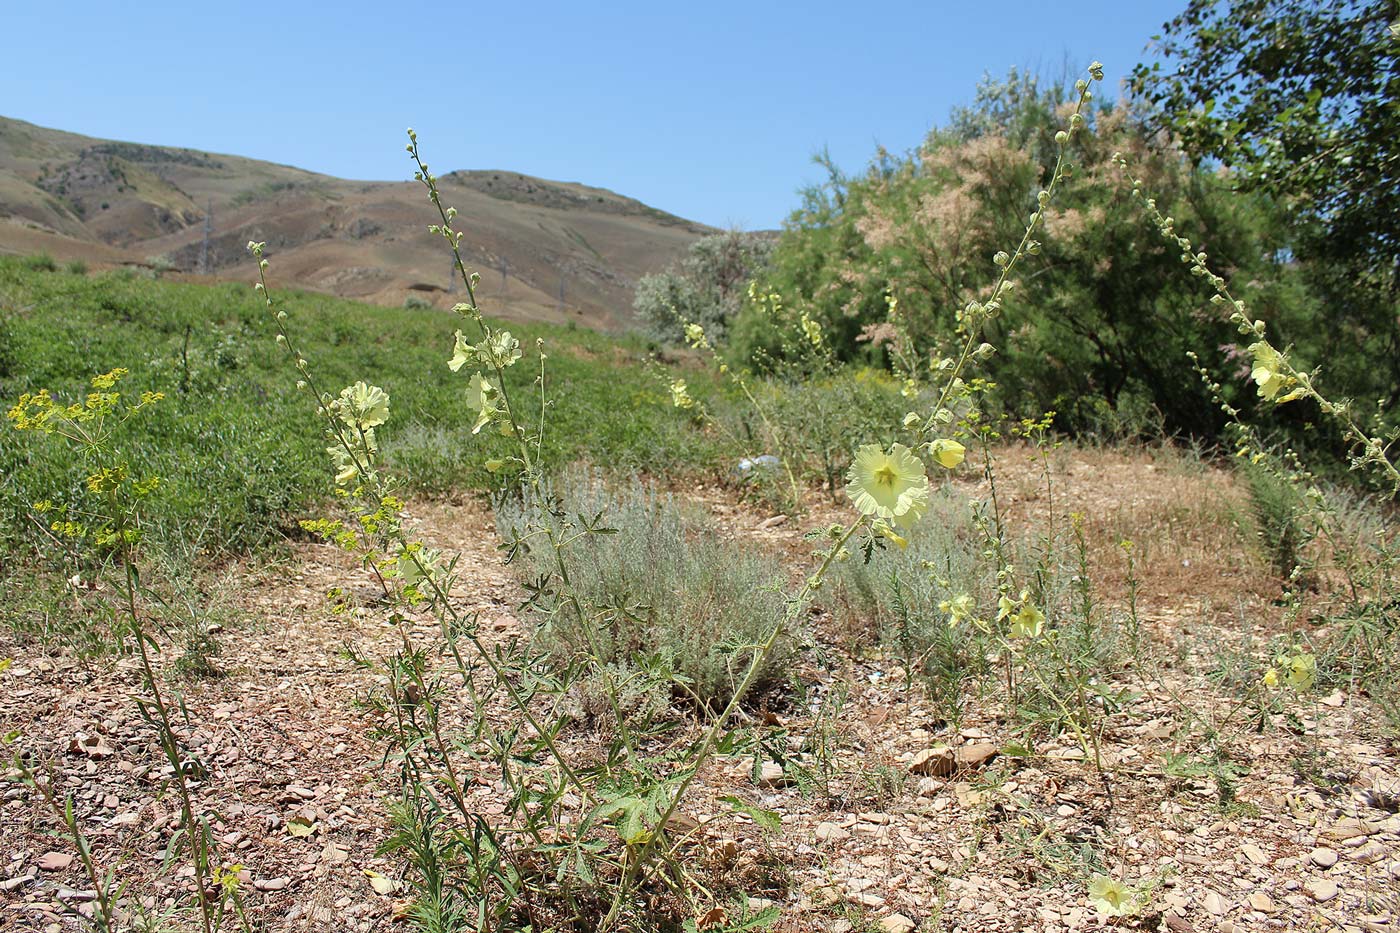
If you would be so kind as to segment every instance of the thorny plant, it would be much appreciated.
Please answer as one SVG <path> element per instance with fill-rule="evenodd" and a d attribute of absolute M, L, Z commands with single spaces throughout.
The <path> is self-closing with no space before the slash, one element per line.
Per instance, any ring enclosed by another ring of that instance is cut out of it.
<path fill-rule="evenodd" d="M 229 876 L 217 859 L 209 819 L 193 785 L 202 767 L 188 751 L 176 726 L 177 712 L 183 711 L 182 699 L 168 694 L 153 657 L 160 649 L 153 630 L 160 626 L 148 607 L 162 601 L 142 584 L 140 575 L 143 502 L 159 486 L 159 477 L 135 475 L 120 444 L 121 429 L 164 396 L 146 391 L 134 403 L 124 400 L 118 386 L 127 370 L 116 369 L 91 378 L 91 390 L 82 401 L 63 406 L 46 390 L 22 396 L 6 414 L 14 427 L 65 443 L 74 449 L 87 472 L 80 492 L 62 500 L 33 502 L 31 520 L 65 543 L 65 548 L 83 552 L 86 564 L 102 575 L 110 575 L 119 602 L 109 608 L 123 637 L 129 636 L 139 658 L 143 693 L 134 699 L 141 718 L 156 731 L 179 803 L 180 827 L 166 843 L 167 862 L 183 852 L 188 862 L 201 928 L 206 933 L 220 929 L 229 903 L 234 904 L 243 927 L 247 929 L 234 871 L 231 884 L 222 883 Z M 58 798 L 52 768 L 36 768 L 19 756 L 14 761 L 22 780 L 39 794 L 73 837 L 83 868 L 97 892 L 97 908 L 89 919 L 97 930 L 114 933 L 126 916 L 119 902 L 123 888 L 112 871 L 103 867 L 81 830 L 71 798 Z"/>

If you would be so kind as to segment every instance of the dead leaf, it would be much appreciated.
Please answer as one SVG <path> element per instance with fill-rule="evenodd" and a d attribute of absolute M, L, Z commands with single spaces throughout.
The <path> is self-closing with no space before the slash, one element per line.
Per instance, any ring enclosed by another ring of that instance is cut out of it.
<path fill-rule="evenodd" d="M 399 887 L 398 882 L 376 871 L 369 869 L 364 869 L 365 873 L 373 890 L 380 895 L 388 896 L 396 892 Z"/>
<path fill-rule="evenodd" d="M 697 919 L 696 924 L 697 929 L 704 930 L 725 926 L 727 922 L 727 914 L 723 907 L 717 906 L 712 908 Z"/>
<path fill-rule="evenodd" d="M 291 836 L 299 838 L 309 836 L 316 832 L 318 828 L 317 824 L 311 820 L 301 816 L 297 816 L 288 821 L 287 826 L 287 831 Z"/>

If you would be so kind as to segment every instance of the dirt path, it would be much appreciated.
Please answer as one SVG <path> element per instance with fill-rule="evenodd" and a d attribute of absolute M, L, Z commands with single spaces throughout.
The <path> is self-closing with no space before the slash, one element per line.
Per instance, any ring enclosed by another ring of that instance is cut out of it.
<path fill-rule="evenodd" d="M 1259 643 L 1281 624 L 1262 572 L 1219 516 L 1236 495 L 1225 475 L 1139 457 L 1080 450 L 1055 461 L 1060 494 L 1088 514 L 1098 571 L 1110 578 L 1118 540 L 1130 533 L 1142 549 L 1144 633 L 1154 647 L 1151 665 L 1105 672 L 1122 699 L 1105 717 L 1102 778 L 1079 745 L 1066 736 L 1039 742 L 1027 758 L 992 753 L 1017 739 L 1016 730 L 975 699 L 955 729 L 918 690 L 909 691 L 896 661 L 824 648 L 807 653 L 797 672 L 805 698 L 772 720 L 794 763 L 751 781 L 751 762 L 721 761 L 709 769 L 685 811 L 701 825 L 697 857 L 745 879 L 761 878 L 784 911 L 782 930 L 928 930 L 1080 930 L 1103 926 L 1086 899 L 1084 875 L 1097 870 L 1154 888 L 1146 918 L 1121 923 L 1184 930 L 1309 929 L 1386 933 L 1400 926 L 1400 750 L 1368 697 L 1343 690 L 1296 702 L 1259 732 L 1235 735 L 1227 775 L 1201 768 L 1200 725 L 1181 701 L 1219 721 L 1234 701 L 1208 676 L 1220 647 Z M 374 853 L 386 834 L 394 780 L 355 705 L 375 683 L 345 652 L 383 658 L 400 642 L 369 579 L 351 558 L 327 546 L 297 543 L 285 563 L 249 572 L 238 597 L 250 621 L 222 635 L 224 677 L 183 684 L 201 799 L 220 814 L 214 826 L 225 860 L 242 864 L 253 917 L 270 931 L 389 931 L 400 894 L 374 891 L 366 871 L 395 876 L 397 867 Z M 52 760 L 98 855 L 158 911 L 168 907 L 181 877 L 152 882 L 178 814 L 162 783 L 158 747 L 130 701 L 139 681 L 131 659 L 85 666 L 14 643 L 6 629 L 0 654 L 16 661 L 0 678 L 0 720 L 38 760 Z M 91 909 L 71 844 L 37 830 L 54 827 L 23 788 L 8 786 L 0 814 L 0 930 L 77 930 L 69 908 Z M 428 543 L 462 552 L 461 609 L 480 612 L 489 639 L 513 636 L 520 590 L 499 560 L 491 517 L 478 502 L 415 502 L 410 509 Z M 822 507 L 802 521 L 779 521 L 714 489 L 693 496 L 733 537 L 759 539 L 801 567 L 805 532 L 840 513 Z M 1043 507 L 1033 459 L 1011 452 L 1004 463 L 1006 507 L 1013 520 Z M 797 751 L 819 731 L 815 708 L 844 693 L 845 705 L 829 724 L 831 756 L 819 763 Z M 781 830 L 767 834 L 717 800 L 730 793 L 781 816 Z M 962 768 L 947 775 L 928 754 L 941 745 L 962 756 Z M 485 778 L 475 785 L 485 810 L 497 787 Z M 436 629 L 425 621 L 415 634 L 431 641 Z"/>

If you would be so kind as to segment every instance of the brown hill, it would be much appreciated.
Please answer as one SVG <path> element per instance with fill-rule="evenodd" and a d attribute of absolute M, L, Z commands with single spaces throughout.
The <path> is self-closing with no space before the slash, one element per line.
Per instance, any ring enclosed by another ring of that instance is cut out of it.
<path fill-rule="evenodd" d="M 373 302 L 398 305 L 413 297 L 443 308 L 458 300 L 443 242 L 426 230 L 436 217 L 417 182 L 357 182 L 241 157 L 91 138 L 0 117 L 0 253 L 48 252 L 58 258 L 102 264 L 152 264 L 192 276 L 247 279 L 253 271 L 244 246 L 251 239 L 265 241 L 282 283 Z M 637 277 L 662 269 L 711 229 L 606 190 L 501 171 L 457 171 L 440 178 L 445 202 L 457 207 L 464 256 L 483 275 L 478 297 L 490 313 L 522 319 L 578 322 L 602 329 L 622 329 L 632 322 L 632 289 Z"/>

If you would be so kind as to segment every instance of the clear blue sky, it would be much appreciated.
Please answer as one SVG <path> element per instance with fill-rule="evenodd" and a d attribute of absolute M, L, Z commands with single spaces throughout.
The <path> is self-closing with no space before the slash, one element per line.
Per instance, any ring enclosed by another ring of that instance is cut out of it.
<path fill-rule="evenodd" d="M 88 135 L 245 155 L 350 178 L 397 179 L 412 175 L 402 147 L 405 127 L 415 126 L 433 170 L 496 168 L 607 187 L 677 214 L 718 226 L 775 227 L 797 203 L 796 190 L 821 176 L 809 160 L 824 145 L 847 170 L 865 166 L 878 142 L 898 153 L 913 147 L 958 104 L 967 102 L 983 72 L 1002 75 L 1011 65 L 1052 70 L 1098 58 L 1107 64 L 1104 92 L 1112 94 L 1162 23 L 1185 6 L 1185 0 L 900 2 L 872 4 L 729 2 L 497 3 L 460 2 L 211 3 L 198 0 L 58 3 L 8 3 L 0 17 L 6 36 L 0 62 L 0 114 Z"/>

